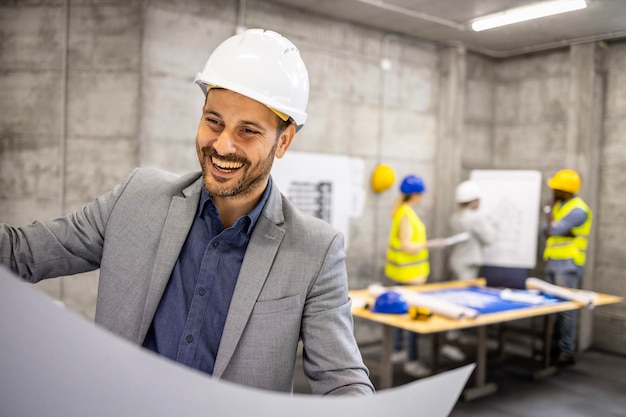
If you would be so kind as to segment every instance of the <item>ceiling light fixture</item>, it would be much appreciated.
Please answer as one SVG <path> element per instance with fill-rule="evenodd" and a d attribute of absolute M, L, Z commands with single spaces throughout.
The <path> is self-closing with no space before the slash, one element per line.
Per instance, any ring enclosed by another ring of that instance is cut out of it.
<path fill-rule="evenodd" d="M 571 11 L 584 9 L 587 5 L 585 0 L 554 0 L 552 1 L 545 1 L 515 8 L 477 18 L 471 21 L 471 27 L 476 32 L 515 23 Z"/>

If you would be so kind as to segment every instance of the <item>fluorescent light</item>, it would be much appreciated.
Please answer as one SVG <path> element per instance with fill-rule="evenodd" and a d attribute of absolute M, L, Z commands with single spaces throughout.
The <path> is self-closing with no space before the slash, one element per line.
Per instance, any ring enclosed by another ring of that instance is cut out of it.
<path fill-rule="evenodd" d="M 587 5 L 585 0 L 554 0 L 552 1 L 546 1 L 506 10 L 501 12 L 485 16 L 472 20 L 472 29 L 475 31 L 480 31 L 533 19 L 586 8 Z"/>

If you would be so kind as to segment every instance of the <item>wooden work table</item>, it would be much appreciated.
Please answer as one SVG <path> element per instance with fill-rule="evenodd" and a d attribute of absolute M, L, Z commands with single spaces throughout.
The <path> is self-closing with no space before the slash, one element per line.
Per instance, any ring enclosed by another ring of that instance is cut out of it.
<path fill-rule="evenodd" d="M 490 325 L 539 316 L 544 316 L 542 360 L 542 368 L 535 377 L 542 377 L 554 373 L 555 368 L 550 364 L 550 355 L 553 323 L 556 313 L 569 310 L 586 308 L 583 304 L 573 301 L 566 301 L 548 305 L 532 306 L 485 314 L 481 314 L 475 319 L 466 318 L 459 320 L 434 315 L 425 320 L 415 320 L 410 318 L 408 314 L 383 314 L 370 311 L 369 306 L 373 306 L 375 299 L 369 293 L 367 289 L 350 291 L 349 295 L 355 301 L 352 310 L 353 316 L 383 324 L 383 349 L 378 367 L 379 375 L 379 389 L 392 387 L 393 369 L 391 358 L 393 346 L 393 329 L 398 328 L 421 334 L 433 334 L 432 368 L 435 373 L 438 367 L 439 345 L 438 334 L 450 330 L 476 328 L 476 367 L 473 387 L 466 389 L 462 395 L 466 401 L 493 393 L 497 390 L 497 385 L 486 381 L 487 339 L 486 328 Z M 467 281 L 453 281 L 413 286 L 403 286 L 402 290 L 413 290 L 422 292 L 458 288 L 465 288 L 486 285 L 486 280 L 481 278 Z M 621 302 L 624 298 L 605 294 L 598 293 L 597 306 Z M 360 307 L 364 302 L 368 303 L 368 307 Z"/>

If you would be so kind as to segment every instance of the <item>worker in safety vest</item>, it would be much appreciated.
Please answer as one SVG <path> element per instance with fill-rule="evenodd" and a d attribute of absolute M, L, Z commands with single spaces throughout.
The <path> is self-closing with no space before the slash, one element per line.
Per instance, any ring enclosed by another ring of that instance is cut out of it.
<path fill-rule="evenodd" d="M 569 169 L 562 169 L 546 182 L 553 191 L 553 202 L 552 207 L 547 206 L 546 211 L 549 217 L 544 233 L 547 238 L 544 253 L 546 279 L 556 285 L 572 288 L 579 288 L 586 259 L 586 251 L 592 224 L 592 211 L 582 198 L 576 196 L 580 188 L 581 179 L 578 173 Z M 575 363 L 574 355 L 577 325 L 577 310 L 572 310 L 557 314 L 555 325 L 555 342 L 559 352 L 557 360 L 557 365 L 571 365 Z"/>
<path fill-rule="evenodd" d="M 403 180 L 400 187 L 400 193 L 391 211 L 392 223 L 386 257 L 385 276 L 395 283 L 404 284 L 425 284 L 430 271 L 428 247 L 443 247 L 443 241 L 439 239 L 427 241 L 426 227 L 412 207 L 419 203 L 425 190 L 425 185 L 422 178 L 414 175 L 408 175 Z M 408 360 L 404 365 L 404 370 L 408 374 L 419 378 L 430 374 L 431 370 L 424 364 L 418 361 L 417 338 L 416 333 L 408 332 L 408 346 L 406 355 Z M 394 355 L 392 361 L 402 360 L 404 353 L 402 349 L 404 332 L 396 328 L 394 340 Z"/>
<path fill-rule="evenodd" d="M 392 210 L 392 227 L 389 236 L 385 269 L 386 276 L 393 281 L 405 284 L 422 284 L 426 282 L 430 269 L 428 258 L 426 227 L 412 207 L 420 201 L 425 188 L 423 179 L 414 175 L 409 175 L 403 179 L 400 188 L 401 194 L 397 199 Z"/>

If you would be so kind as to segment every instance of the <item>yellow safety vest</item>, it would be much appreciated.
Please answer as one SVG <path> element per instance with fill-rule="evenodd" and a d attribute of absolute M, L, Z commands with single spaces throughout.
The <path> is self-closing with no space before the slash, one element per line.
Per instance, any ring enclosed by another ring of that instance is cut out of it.
<path fill-rule="evenodd" d="M 588 243 L 588 237 L 591 229 L 592 221 L 592 211 L 584 201 L 578 197 L 574 197 L 562 205 L 559 201 L 553 206 L 553 219 L 558 222 L 574 209 L 583 209 L 587 214 L 587 218 L 585 222 L 571 230 L 574 237 L 564 236 L 551 236 L 547 238 L 544 254 L 544 260 L 552 259 L 559 260 L 572 259 L 575 264 L 582 267 L 585 263 L 586 259 L 586 251 Z"/>
<path fill-rule="evenodd" d="M 412 242 L 419 243 L 424 243 L 427 239 L 425 226 L 418 216 L 408 204 L 402 204 L 398 209 L 394 215 L 388 245 L 385 268 L 385 275 L 392 280 L 400 282 L 405 282 L 427 277 L 430 270 L 428 259 L 428 250 L 424 249 L 414 254 L 406 253 L 401 250 L 401 242 L 399 236 L 399 232 L 401 220 L 406 215 L 410 221 L 412 232 Z"/>

